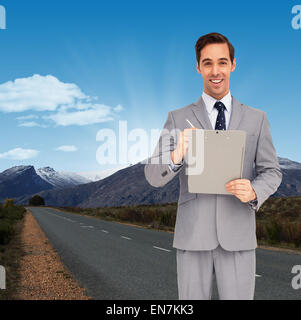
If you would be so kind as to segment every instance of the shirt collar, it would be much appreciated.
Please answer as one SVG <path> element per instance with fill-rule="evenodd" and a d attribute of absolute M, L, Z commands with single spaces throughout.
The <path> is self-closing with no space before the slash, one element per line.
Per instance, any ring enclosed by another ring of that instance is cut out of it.
<path fill-rule="evenodd" d="M 232 102 L 232 97 L 230 91 L 229 91 L 227 95 L 226 95 L 220 100 L 218 100 L 209 95 L 204 92 L 202 93 L 202 97 L 204 101 L 207 111 L 210 114 L 213 110 L 213 108 L 216 102 L 216 101 L 220 101 L 225 105 L 226 109 L 229 113 L 231 112 Z"/>

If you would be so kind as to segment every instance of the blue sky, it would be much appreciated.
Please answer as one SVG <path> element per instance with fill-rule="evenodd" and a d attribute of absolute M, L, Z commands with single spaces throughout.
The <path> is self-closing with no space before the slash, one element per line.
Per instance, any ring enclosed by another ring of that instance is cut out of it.
<path fill-rule="evenodd" d="M 111 127 L 118 135 L 118 124 L 120 120 L 127 121 L 128 131 L 139 127 L 149 133 L 151 129 L 161 129 L 165 122 L 168 111 L 182 107 L 196 101 L 202 93 L 203 85 L 201 76 L 196 72 L 195 43 L 201 35 L 211 32 L 219 32 L 225 34 L 236 48 L 237 68 L 231 76 L 230 91 L 241 102 L 266 112 L 271 125 L 271 131 L 278 156 L 301 162 L 300 138 L 301 98 L 300 62 L 301 42 L 301 29 L 293 30 L 291 23 L 293 18 L 292 7 L 301 1 L 254 1 L 250 3 L 238 1 L 227 2 L 223 1 L 115 1 L 23 0 L 0 1 L 6 10 L 7 30 L 0 30 L 0 125 L 1 131 L 0 156 L 0 172 L 15 165 L 30 164 L 39 167 L 50 166 L 59 171 L 90 171 L 103 170 L 115 166 L 98 164 L 95 153 L 102 142 L 96 141 L 97 131 Z"/>

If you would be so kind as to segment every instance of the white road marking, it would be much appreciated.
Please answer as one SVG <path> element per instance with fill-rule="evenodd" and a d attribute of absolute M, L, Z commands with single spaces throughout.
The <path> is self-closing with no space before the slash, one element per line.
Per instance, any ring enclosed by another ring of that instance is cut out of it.
<path fill-rule="evenodd" d="M 123 238 L 129 240 L 133 240 L 131 238 L 123 236 L 120 236 Z"/>
<path fill-rule="evenodd" d="M 52 215 L 58 217 L 62 219 L 67 219 L 64 217 L 60 216 L 60 215 L 47 212 L 46 211 L 47 214 Z"/>
<path fill-rule="evenodd" d="M 71 222 L 76 222 L 73 220 L 59 215 L 60 214 L 49 213 L 51 212 L 46 212 L 47 214 L 52 215 L 65 220 Z"/>
<path fill-rule="evenodd" d="M 167 249 L 166 249 L 154 246 L 153 247 L 153 248 L 165 251 L 170 252 L 172 251 Z"/>
<path fill-rule="evenodd" d="M 108 231 L 104 230 L 100 230 L 103 231 L 101 232 L 108 233 Z"/>
<path fill-rule="evenodd" d="M 256 274 L 256 277 L 263 277 L 260 275 Z"/>
<path fill-rule="evenodd" d="M 83 228 L 94 228 L 94 226 L 80 226 Z"/>

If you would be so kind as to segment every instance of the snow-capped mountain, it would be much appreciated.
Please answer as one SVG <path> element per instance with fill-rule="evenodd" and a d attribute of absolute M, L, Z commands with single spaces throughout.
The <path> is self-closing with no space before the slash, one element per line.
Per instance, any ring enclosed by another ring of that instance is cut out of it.
<path fill-rule="evenodd" d="M 58 172 L 53 169 L 54 168 L 49 167 L 45 167 L 43 168 L 37 169 L 36 172 L 41 178 L 52 185 L 56 189 L 60 188 L 59 189 L 87 183 L 92 182 L 92 180 L 72 172 Z"/>
<path fill-rule="evenodd" d="M 290 160 L 286 158 L 282 158 L 278 157 L 279 164 L 281 169 L 297 170 L 301 170 L 301 163 Z"/>
<path fill-rule="evenodd" d="M 53 189 L 53 185 L 52 185 L 40 177 L 36 172 L 33 166 L 17 166 L 6 170 L 0 173 L 0 199 L 1 201 L 7 197 L 16 197 L 20 196 L 29 195 L 45 190 Z"/>
<path fill-rule="evenodd" d="M 24 166 L 20 165 L 22 166 L 16 166 L 6 170 L 0 173 L 0 182 L 6 180 L 4 179 L 9 179 L 9 178 L 14 176 L 15 177 L 21 176 L 23 174 L 27 171 L 29 170 L 33 170 L 35 168 L 32 166 Z"/>
<path fill-rule="evenodd" d="M 90 181 L 94 181 L 93 182 L 101 180 L 108 177 L 109 176 L 120 170 L 130 166 L 132 165 L 123 165 L 125 166 L 121 166 L 105 170 L 101 171 L 95 171 L 77 172 L 76 174 L 90 180 Z"/>
<path fill-rule="evenodd" d="M 77 185 L 92 182 L 92 181 L 75 173 L 63 172 L 57 172 L 53 169 L 49 167 L 41 168 L 36 170 L 33 166 L 24 166 L 15 166 L 0 173 L 0 200 L 3 201 L 6 197 L 13 198 L 37 193 L 44 190 L 56 189 L 60 189 L 77 186 Z"/>

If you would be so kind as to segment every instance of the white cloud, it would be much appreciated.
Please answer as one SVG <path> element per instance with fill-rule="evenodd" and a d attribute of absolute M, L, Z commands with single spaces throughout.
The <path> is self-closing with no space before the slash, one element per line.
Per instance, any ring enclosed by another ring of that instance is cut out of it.
<path fill-rule="evenodd" d="M 25 120 L 36 119 L 39 117 L 35 115 L 28 115 L 26 116 L 21 116 L 16 118 L 16 119 L 21 121 Z"/>
<path fill-rule="evenodd" d="M 58 125 L 63 126 L 77 125 L 81 126 L 98 123 L 110 121 L 114 120 L 111 110 L 111 107 L 103 105 L 95 105 L 90 108 L 86 110 L 75 111 L 67 112 L 65 110 L 61 110 L 55 114 L 42 117 L 45 119 L 49 119 L 53 121 Z"/>
<path fill-rule="evenodd" d="M 18 79 L 4 83 L 0 85 L 0 111 L 7 112 L 22 112 L 27 110 L 46 111 L 55 111 L 59 105 L 67 105 L 74 104 L 77 99 L 86 99 L 88 98 L 76 84 L 64 83 L 60 81 L 55 77 L 51 75 L 43 76 L 36 74 L 31 77 Z"/>
<path fill-rule="evenodd" d="M 121 105 L 117 105 L 114 109 L 115 112 L 120 112 L 124 110 L 124 109 Z"/>
<path fill-rule="evenodd" d="M 70 152 L 74 152 L 78 150 L 76 146 L 70 145 L 65 145 L 61 146 L 55 149 L 55 150 L 59 151 Z"/>
<path fill-rule="evenodd" d="M 79 87 L 75 84 L 62 82 L 52 75 L 43 76 L 36 74 L 31 77 L 18 79 L 0 84 L 0 112 L 23 112 L 29 110 L 39 112 L 47 112 L 47 115 L 40 117 L 45 121 L 53 121 L 57 125 L 61 126 L 78 125 L 82 126 L 92 124 L 110 121 L 114 119 L 115 113 L 122 111 L 123 107 L 120 105 L 112 107 L 97 103 L 98 97 L 92 97 L 85 95 Z M 24 122 L 19 125 L 24 127 L 45 126 L 34 121 L 26 121 L 39 118 L 35 115 L 19 116 L 17 120 Z"/>
<path fill-rule="evenodd" d="M 31 121 L 26 121 L 21 123 L 17 126 L 22 127 L 43 127 L 43 128 L 47 127 L 46 125 L 38 124 L 37 122 Z"/>
<path fill-rule="evenodd" d="M 38 155 L 39 151 L 31 149 L 28 149 L 16 148 L 9 151 L 2 153 L 0 153 L 0 159 L 22 160 L 30 159 L 35 157 Z"/>

